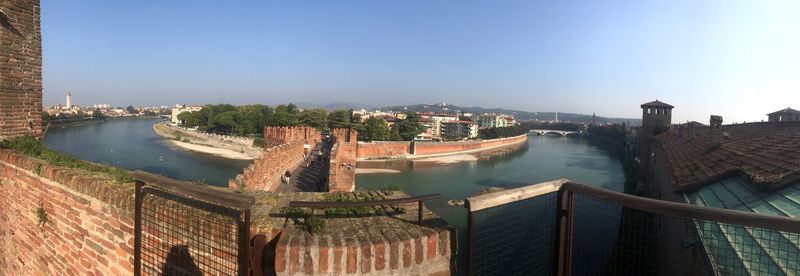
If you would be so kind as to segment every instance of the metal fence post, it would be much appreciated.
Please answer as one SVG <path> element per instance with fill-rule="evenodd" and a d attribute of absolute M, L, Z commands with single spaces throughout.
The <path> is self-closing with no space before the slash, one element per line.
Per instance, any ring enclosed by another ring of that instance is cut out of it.
<path fill-rule="evenodd" d="M 468 208 L 467 229 L 467 250 L 466 271 L 466 275 L 471 275 L 472 271 L 472 265 L 474 250 L 474 214 Z"/>
<path fill-rule="evenodd" d="M 573 193 L 562 188 L 557 192 L 556 215 L 554 249 L 554 254 L 555 258 L 554 263 L 554 271 L 555 275 L 571 275 L 571 270 L 570 259 L 572 240 L 571 231 L 572 227 Z"/>
<path fill-rule="evenodd" d="M 142 239 L 141 235 L 142 231 L 142 188 L 144 183 L 140 181 L 135 181 L 135 207 L 134 214 L 135 218 L 134 227 L 134 276 L 141 276 L 141 247 Z"/>
<path fill-rule="evenodd" d="M 249 235 L 250 227 L 251 213 L 250 209 L 244 209 L 243 212 L 243 219 L 240 230 L 239 241 L 239 276 L 245 276 L 249 274 L 250 270 L 249 266 L 250 260 L 249 251 L 250 253 L 250 233 Z"/>

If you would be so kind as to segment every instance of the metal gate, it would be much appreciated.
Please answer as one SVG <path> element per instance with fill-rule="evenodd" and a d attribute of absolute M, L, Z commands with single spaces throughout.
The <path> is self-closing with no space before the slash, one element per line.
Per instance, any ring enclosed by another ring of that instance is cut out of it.
<path fill-rule="evenodd" d="M 250 210 L 255 200 L 251 197 L 190 183 L 178 181 L 147 173 L 137 171 L 133 174 L 136 180 L 135 208 L 134 275 L 246 275 L 248 270 Z"/>

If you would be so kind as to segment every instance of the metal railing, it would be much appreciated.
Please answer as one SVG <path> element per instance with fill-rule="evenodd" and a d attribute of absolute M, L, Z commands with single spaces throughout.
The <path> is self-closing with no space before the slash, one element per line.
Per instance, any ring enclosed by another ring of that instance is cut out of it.
<path fill-rule="evenodd" d="M 465 205 L 468 210 L 467 245 L 467 275 L 601 275 L 795 275 L 800 269 L 800 220 L 725 209 L 711 208 L 639 197 L 584 185 L 561 179 L 550 182 L 468 198 Z"/>
<path fill-rule="evenodd" d="M 313 214 L 315 209 L 338 208 L 350 208 L 365 207 L 388 206 L 416 202 L 418 207 L 418 224 L 422 224 L 423 220 L 423 201 L 437 199 L 441 198 L 441 194 L 437 193 L 435 194 L 431 194 L 419 196 L 403 198 L 389 199 L 373 201 L 333 202 L 335 201 L 292 201 L 289 203 L 289 207 L 303 208 L 311 208 Z"/>
<path fill-rule="evenodd" d="M 249 231 L 250 225 L 250 210 L 256 199 L 252 197 L 225 191 L 216 190 L 191 183 L 179 181 L 139 171 L 133 173 L 135 178 L 134 275 L 248 275 L 248 270 L 250 243 Z"/>

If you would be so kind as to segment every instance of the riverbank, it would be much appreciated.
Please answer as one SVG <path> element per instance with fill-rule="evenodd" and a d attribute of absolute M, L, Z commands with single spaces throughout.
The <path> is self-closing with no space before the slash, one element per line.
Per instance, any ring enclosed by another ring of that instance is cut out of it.
<path fill-rule="evenodd" d="M 362 162 L 381 162 L 397 160 L 409 160 L 430 161 L 448 163 L 477 160 L 474 158 L 469 158 L 472 154 L 521 144 L 527 142 L 528 134 L 518 136 L 487 140 L 464 141 L 448 142 L 386 142 L 358 143 L 357 161 Z M 447 156 L 457 156 L 452 158 Z"/>
<path fill-rule="evenodd" d="M 245 138 L 213 135 L 184 130 L 177 127 L 172 127 L 162 123 L 153 124 L 153 130 L 157 135 L 169 140 L 171 144 L 180 149 L 212 155 L 224 158 L 242 160 L 253 160 L 259 158 L 262 153 L 261 148 L 252 146 L 252 140 L 249 140 L 250 145 L 246 145 L 249 141 Z"/>
<path fill-rule="evenodd" d="M 64 120 L 44 121 L 42 125 L 46 127 L 49 123 L 50 124 L 49 128 L 53 129 L 80 126 L 93 124 L 104 123 L 112 121 L 120 120 L 135 119 L 152 119 L 159 118 L 156 116 L 127 116 L 125 117 L 109 117 L 101 119 L 93 118 L 89 117 L 80 119 L 72 120 Z"/>
<path fill-rule="evenodd" d="M 245 153 L 233 151 L 233 150 L 211 147 L 209 146 L 171 140 L 170 143 L 175 146 L 182 149 L 191 151 L 196 152 L 208 154 L 216 156 L 230 159 L 245 160 L 253 160 L 257 157 L 254 157 Z"/>

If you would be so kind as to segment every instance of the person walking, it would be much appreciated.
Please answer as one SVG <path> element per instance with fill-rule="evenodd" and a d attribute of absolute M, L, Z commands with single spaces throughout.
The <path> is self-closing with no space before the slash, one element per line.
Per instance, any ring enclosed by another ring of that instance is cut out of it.
<path fill-rule="evenodd" d="M 291 183 L 290 182 L 291 176 L 291 172 L 288 170 L 287 169 L 284 175 L 286 185 L 287 184 Z"/>

